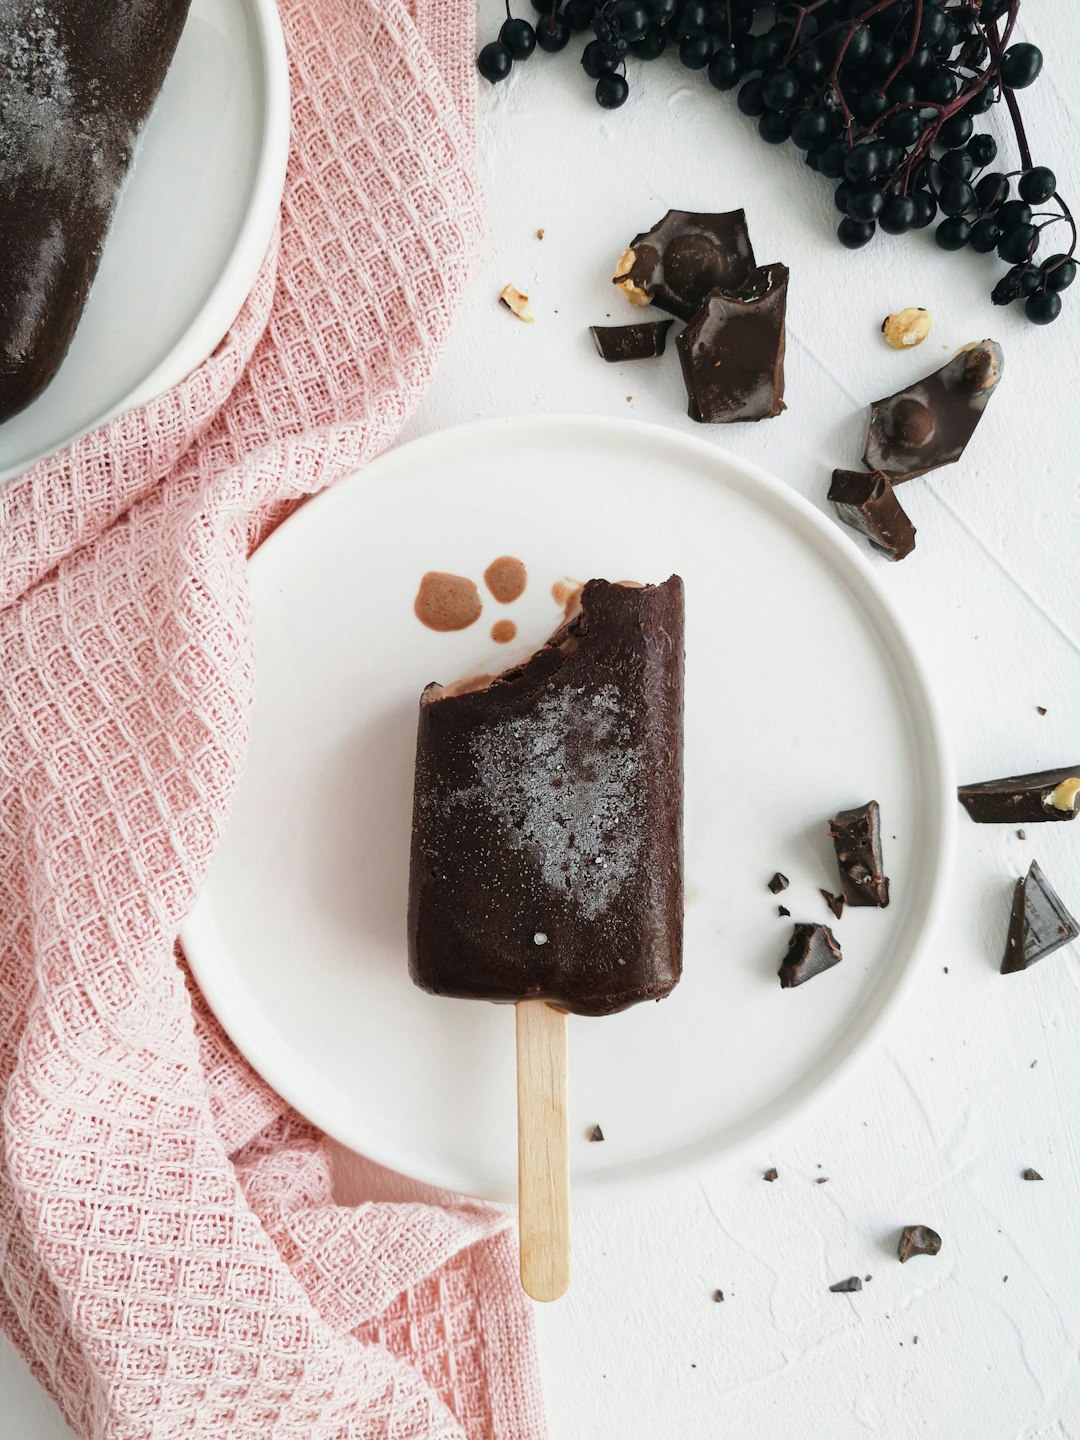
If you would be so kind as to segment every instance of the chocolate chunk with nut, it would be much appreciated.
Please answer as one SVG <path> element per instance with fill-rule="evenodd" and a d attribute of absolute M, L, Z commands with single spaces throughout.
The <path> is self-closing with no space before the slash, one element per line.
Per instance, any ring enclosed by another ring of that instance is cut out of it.
<path fill-rule="evenodd" d="M 891 396 L 873 403 L 863 461 L 869 469 L 885 473 L 894 485 L 958 460 L 970 439 L 1003 372 L 1003 357 L 1000 345 L 988 339 L 959 353 L 937 372 Z"/>
<path fill-rule="evenodd" d="M 617 264 L 613 279 L 632 303 L 642 305 L 652 303 L 678 317 L 689 321 L 713 289 L 737 290 L 746 282 L 755 264 L 743 209 L 722 213 L 704 213 L 670 210 L 653 229 L 636 236 Z"/>
<path fill-rule="evenodd" d="M 972 819 L 979 823 L 1036 823 L 1073 820 L 1080 809 L 1080 764 L 961 786 L 958 790 L 958 797 Z"/>
<path fill-rule="evenodd" d="M 778 972 L 782 988 L 792 988 L 806 982 L 841 962 L 842 956 L 840 947 L 832 931 L 825 925 L 796 923 L 788 950 Z"/>
<path fill-rule="evenodd" d="M 1002 974 L 1022 971 L 1075 940 L 1080 933 L 1080 926 L 1048 882 L 1037 862 L 1032 861 L 1027 874 L 1017 882 L 1001 970 Z"/>
<path fill-rule="evenodd" d="M 923 1225 L 904 1226 L 898 1245 L 898 1258 L 901 1264 L 917 1255 L 933 1256 L 939 1253 L 942 1243 L 940 1235 L 932 1229 Z"/>
<path fill-rule="evenodd" d="M 609 363 L 617 363 L 661 356 L 665 350 L 667 332 L 674 322 L 669 320 L 617 326 L 591 326 L 590 330 L 599 356 Z"/>
<path fill-rule="evenodd" d="M 739 291 L 712 290 L 691 323 L 675 338 L 688 397 L 688 415 L 701 423 L 731 423 L 755 421 L 779 415 L 784 409 L 785 320 L 788 279 L 787 267 L 778 263 L 756 269 L 747 284 Z"/>
<path fill-rule="evenodd" d="M 888 477 L 881 472 L 862 473 L 837 469 L 833 474 L 828 496 L 841 520 L 864 535 L 875 549 L 894 561 L 904 559 L 915 547 L 916 529 L 900 505 Z"/>
<path fill-rule="evenodd" d="M 883 871 L 880 829 L 880 810 L 877 802 L 872 800 L 864 806 L 841 812 L 829 821 L 829 830 L 836 853 L 840 880 L 844 898 L 851 906 L 875 906 L 883 908 L 889 904 L 889 882 Z"/>

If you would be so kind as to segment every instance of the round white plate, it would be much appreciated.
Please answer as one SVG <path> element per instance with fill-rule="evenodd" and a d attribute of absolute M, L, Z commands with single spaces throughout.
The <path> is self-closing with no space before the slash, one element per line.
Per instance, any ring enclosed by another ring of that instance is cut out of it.
<path fill-rule="evenodd" d="M 99 269 L 72 346 L 51 385 L 27 409 L 0 426 L 0 484 L 103 422 L 150 400 L 180 382 L 212 353 L 241 309 L 266 254 L 284 187 L 290 124 L 288 63 L 276 0 L 195 0 L 158 100 L 138 142 L 134 162 L 110 228 Z"/>
<path fill-rule="evenodd" d="M 946 888 L 955 800 L 949 762 L 924 672 L 888 600 L 851 539 L 776 480 L 708 443 L 628 421 L 538 416 L 465 426 L 401 447 L 296 513 L 254 557 L 258 685 L 250 759 L 227 834 L 182 940 L 206 997 L 239 1047 L 284 1097 L 343 1143 L 413 1177 L 483 1197 L 511 1198 L 516 1182 L 514 1023 L 510 1007 L 432 997 L 411 985 L 406 966 L 405 928 L 415 716 L 422 686 L 508 665 L 529 653 L 561 619 L 550 589 L 561 577 L 660 580 L 677 571 L 686 581 L 686 928 L 684 980 L 670 998 L 605 1019 L 570 1018 L 571 1179 L 589 1195 L 718 1157 L 744 1144 L 821 1092 L 871 1042 L 907 987 Z M 874 797 L 881 803 L 890 908 L 850 910 L 834 926 L 846 959 L 805 986 L 782 992 L 776 972 L 792 927 L 776 913 L 781 900 L 797 919 L 833 922 L 818 887 L 839 888 L 827 817 Z M 499 554 L 520 556 L 531 578 L 523 599 L 505 608 L 487 598 L 479 623 L 450 635 L 423 628 L 412 612 L 418 578 L 431 568 L 475 577 Z M 494 645 L 489 628 L 500 617 L 517 621 L 519 644 Z M 777 868 L 793 883 L 777 898 L 765 886 Z M 593 1123 L 602 1124 L 605 1144 L 586 1140 Z"/>

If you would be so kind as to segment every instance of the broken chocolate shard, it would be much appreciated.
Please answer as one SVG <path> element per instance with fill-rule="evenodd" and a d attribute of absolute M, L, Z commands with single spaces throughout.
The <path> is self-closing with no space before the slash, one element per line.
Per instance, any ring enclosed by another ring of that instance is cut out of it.
<path fill-rule="evenodd" d="M 1005 952 L 1001 966 L 1001 973 L 1013 973 L 1024 970 L 1073 941 L 1080 935 L 1080 927 L 1048 882 L 1037 862 L 1032 861 L 1026 876 L 1017 882 L 1009 925 Z"/>
<path fill-rule="evenodd" d="M 788 271 L 783 264 L 774 264 L 757 269 L 740 291 L 713 290 L 695 316 L 675 340 L 689 401 L 689 417 L 701 423 L 732 423 L 754 421 L 779 415 L 784 409 L 784 385 L 785 325 Z"/>
<path fill-rule="evenodd" d="M 787 907 L 781 904 L 782 905 L 778 905 L 778 917 L 790 917 L 791 913 Z"/>
<path fill-rule="evenodd" d="M 1041 705 L 1037 705 L 1036 708 L 1037 712 L 1040 716 L 1044 716 L 1048 713 L 1047 708 Z"/>
<path fill-rule="evenodd" d="M 852 1276 L 833 1284 L 829 1288 L 831 1293 L 851 1293 L 860 1291 L 863 1287 L 863 1283 L 861 1278 L 857 1276 Z"/>
<path fill-rule="evenodd" d="M 764 1172 L 763 1179 L 768 1182 L 773 1182 L 778 1179 L 778 1170 L 774 1167 Z"/>
<path fill-rule="evenodd" d="M 942 1243 L 940 1235 L 929 1227 L 922 1225 L 905 1226 L 899 1239 L 897 1255 L 900 1263 L 904 1263 L 915 1255 L 935 1256 L 939 1253 Z"/>
<path fill-rule="evenodd" d="M 1043 1176 L 1037 1171 L 1029 1167 L 1023 1171 L 1022 1176 L 1023 1180 L 1028 1181 L 1043 1181 Z"/>
<path fill-rule="evenodd" d="M 717 1289 L 714 1291 L 713 1298 L 714 1302 L 719 1303 L 724 1303 L 725 1299 L 724 1293 L 721 1289 Z"/>
<path fill-rule="evenodd" d="M 603 1142 L 605 1138 L 602 1129 L 598 1123 L 592 1127 L 588 1137 L 590 1142 Z"/>
<path fill-rule="evenodd" d="M 973 820 L 979 823 L 1036 823 L 1073 820 L 1080 809 L 1080 762 L 1078 765 L 960 786 L 957 796 Z"/>
<path fill-rule="evenodd" d="M 845 903 L 843 896 L 836 895 L 823 888 L 819 891 L 827 905 L 837 919 L 841 918 Z"/>
<path fill-rule="evenodd" d="M 885 473 L 894 485 L 958 460 L 966 447 L 1004 370 L 1001 346 L 989 339 L 958 354 L 937 372 L 891 396 L 873 402 L 863 461 L 869 469 Z"/>
<path fill-rule="evenodd" d="M 830 1177 L 824 1176 L 816 1177 L 814 1183 L 820 1185 L 828 1183 Z"/>
<path fill-rule="evenodd" d="M 851 906 L 877 906 L 883 908 L 889 904 L 889 882 L 883 871 L 880 832 L 880 811 L 877 801 L 871 800 L 864 806 L 841 812 L 829 821 L 829 831 L 836 851 L 840 880 L 844 898 Z"/>
<path fill-rule="evenodd" d="M 828 496 L 841 520 L 868 539 L 872 547 L 895 562 L 903 559 L 915 549 L 916 529 L 900 505 L 888 477 L 879 471 L 866 473 L 836 469 L 833 474 Z"/>
<path fill-rule="evenodd" d="M 755 263 L 743 209 L 722 213 L 702 213 L 671 210 L 649 231 L 636 236 L 616 267 L 614 283 L 622 287 L 635 304 L 653 303 L 681 319 L 690 320 L 712 289 L 738 290 L 748 279 Z"/>
<path fill-rule="evenodd" d="M 591 326 L 590 330 L 599 356 L 609 363 L 618 363 L 662 356 L 665 350 L 667 331 L 675 321 L 666 320 L 618 326 Z"/>
<path fill-rule="evenodd" d="M 786 889 L 790 883 L 788 878 L 780 872 L 776 872 L 768 883 L 768 888 L 774 895 Z"/>
<path fill-rule="evenodd" d="M 843 959 L 840 947 L 828 926 L 804 923 L 796 923 L 788 950 L 778 972 L 782 988 L 792 988 L 804 983 L 836 965 Z"/>

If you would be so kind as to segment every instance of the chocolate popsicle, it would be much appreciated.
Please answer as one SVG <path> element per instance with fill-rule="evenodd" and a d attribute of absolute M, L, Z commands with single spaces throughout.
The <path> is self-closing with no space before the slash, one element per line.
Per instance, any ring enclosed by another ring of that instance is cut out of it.
<path fill-rule="evenodd" d="M 157 97 L 188 13 L 189 0 L 47 0 L 0 0 L 0 252 L 0 423 L 26 406 L 49 384 L 69 348 L 99 264 L 103 243 L 131 161 L 133 144 Z"/>
<path fill-rule="evenodd" d="M 682 794 L 683 584 L 676 575 L 660 585 L 639 587 L 591 579 L 582 592 L 579 608 L 529 660 L 494 677 L 452 686 L 429 685 L 421 697 L 417 747 L 409 913 L 410 972 L 417 985 L 436 994 L 507 1002 L 540 999 L 574 1013 L 602 1016 L 669 993 L 680 978 L 682 933 Z"/>

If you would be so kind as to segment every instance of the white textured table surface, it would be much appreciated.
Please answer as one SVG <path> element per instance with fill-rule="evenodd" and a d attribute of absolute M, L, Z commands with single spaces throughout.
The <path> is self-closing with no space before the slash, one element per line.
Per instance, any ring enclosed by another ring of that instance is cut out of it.
<path fill-rule="evenodd" d="M 928 234 L 876 243 L 853 256 L 836 245 L 830 187 L 803 167 L 793 147 L 765 147 L 728 97 L 668 61 L 632 69 L 630 102 L 615 114 L 597 110 L 573 47 L 559 56 L 538 55 L 480 100 L 480 144 L 491 240 L 435 388 L 408 428 L 413 435 L 476 417 L 533 410 L 625 414 L 696 431 L 766 466 L 820 506 L 833 465 L 856 465 L 869 401 L 934 368 L 962 343 L 991 334 L 1005 346 L 1007 375 L 962 463 L 904 488 L 903 499 L 919 529 L 918 550 L 899 566 L 879 565 L 936 678 L 963 779 L 1073 762 L 1080 751 L 1080 464 L 1080 284 L 1054 327 L 1041 331 L 989 305 L 988 290 L 1001 265 L 970 254 L 943 256 Z M 1035 854 L 1074 911 L 1080 908 L 1080 825 L 1030 827 L 1026 844 L 1007 829 L 961 824 L 953 902 L 918 994 L 875 1057 L 815 1114 L 747 1160 L 662 1192 L 576 1216 L 574 1284 L 567 1298 L 537 1315 L 552 1440 L 750 1440 L 813 1436 L 1001 1440 L 1080 1436 L 1080 945 L 1015 978 L 996 973 L 1014 880 Z M 649 365 L 606 366 L 593 354 L 585 327 L 628 311 L 609 283 L 610 265 L 629 238 L 670 208 L 718 209 L 745 206 L 758 259 L 791 266 L 786 414 L 770 423 L 705 431 L 687 421 L 676 357 Z M 1080 8 L 1071 0 L 1029 0 L 1030 29 L 1047 53 L 1047 71 L 1022 102 L 1036 161 L 1050 164 L 1079 205 Z M 6 1343 L 0 1346 L 0 1436 L 36 1440 L 69 1434 Z M 911 303 L 934 311 L 933 335 L 913 354 L 892 353 L 876 335 L 883 314 Z M 940 1257 L 896 1263 L 897 1230 L 910 1222 L 930 1223 L 945 1239 Z M 494 302 L 507 280 L 532 293 L 538 322 L 524 327 Z M 858 1295 L 830 1295 L 828 1284 L 852 1274 L 874 1276 Z M 495 36 L 499 4 L 482 0 L 481 38 Z M 716 1017 L 717 1075 L 723 1075 L 725 1017 Z M 1029 1164 L 1046 1176 L 1042 1185 L 1020 1179 Z"/>

